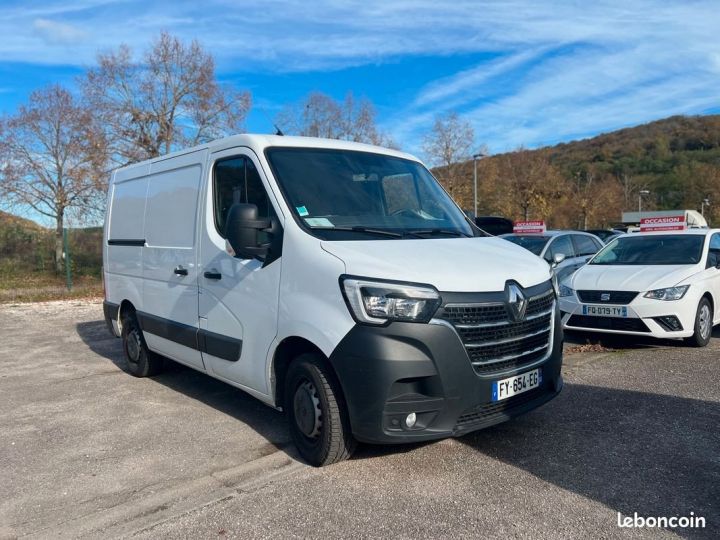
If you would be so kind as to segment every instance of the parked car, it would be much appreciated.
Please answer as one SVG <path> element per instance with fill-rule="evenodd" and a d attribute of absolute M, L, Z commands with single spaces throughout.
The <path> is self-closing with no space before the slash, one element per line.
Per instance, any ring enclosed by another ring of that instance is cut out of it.
<path fill-rule="evenodd" d="M 554 269 L 558 282 L 561 282 L 583 265 L 605 245 L 597 236 L 585 232 L 575 231 L 565 231 L 551 230 L 543 233 L 533 234 L 511 234 L 501 235 L 502 238 L 518 245 L 545 259 Z"/>
<path fill-rule="evenodd" d="M 594 235 L 602 240 L 605 245 L 611 240 L 618 236 L 624 234 L 624 231 L 613 229 L 591 229 L 583 231 Z"/>
<path fill-rule="evenodd" d="M 292 438 L 304 459 L 316 466 L 338 462 L 352 454 L 356 440 L 373 443 L 406 443 L 457 436 L 507 420 L 546 403 L 561 391 L 562 340 L 555 284 L 547 265 L 521 248 L 478 230 L 416 157 L 398 151 L 342 141 L 297 137 L 238 135 L 115 170 L 110 183 L 103 246 L 106 322 L 114 335 L 121 337 L 129 373 L 141 377 L 159 373 L 165 356 L 242 389 L 268 405 L 286 411 Z"/>
<path fill-rule="evenodd" d="M 694 346 L 706 346 L 710 340 L 713 326 L 717 323 L 720 312 L 720 229 L 694 229 L 682 231 L 626 234 L 613 240 L 586 265 L 560 286 L 560 305 L 565 329 L 648 336 L 659 338 L 685 338 Z"/>
<path fill-rule="evenodd" d="M 495 236 L 496 236 L 513 232 L 513 221 L 507 218 L 496 216 L 480 216 L 475 218 L 475 223 L 479 228 L 488 233 Z"/>

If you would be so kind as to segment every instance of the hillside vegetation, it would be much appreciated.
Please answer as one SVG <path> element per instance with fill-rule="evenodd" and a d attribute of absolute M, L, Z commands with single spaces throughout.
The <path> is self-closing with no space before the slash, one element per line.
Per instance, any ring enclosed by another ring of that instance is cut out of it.
<path fill-rule="evenodd" d="M 710 222 L 720 222 L 720 115 L 686 117 L 677 116 L 581 140 L 536 150 L 520 150 L 483 159 L 478 164 L 480 214 L 499 214 L 514 218 L 545 219 L 557 227 L 606 226 L 618 221 L 622 211 L 637 210 L 639 190 L 649 190 L 651 194 L 643 196 L 643 209 L 700 209 L 701 200 L 708 197 L 712 203 L 705 213 Z M 466 162 L 463 171 L 463 177 L 447 187 L 464 208 L 472 209 L 472 162 Z"/>
<path fill-rule="evenodd" d="M 66 291 L 65 273 L 57 274 L 54 269 L 54 231 L 43 227 L 30 220 L 0 211 L 0 301 L 20 301 L 95 295 L 101 293 L 100 275 L 102 260 L 101 248 L 102 240 L 102 229 L 98 227 L 68 229 L 68 238 L 74 289 L 71 294 Z"/>

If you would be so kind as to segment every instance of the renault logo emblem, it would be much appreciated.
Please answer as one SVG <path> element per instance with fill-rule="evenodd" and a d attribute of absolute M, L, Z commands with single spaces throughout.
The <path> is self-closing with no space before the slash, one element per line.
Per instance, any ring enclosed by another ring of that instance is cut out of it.
<path fill-rule="evenodd" d="M 513 321 L 518 322 L 524 320 L 527 308 L 528 301 L 522 290 L 518 284 L 511 282 L 507 282 L 505 288 L 505 301 L 507 310 L 509 315 Z"/>

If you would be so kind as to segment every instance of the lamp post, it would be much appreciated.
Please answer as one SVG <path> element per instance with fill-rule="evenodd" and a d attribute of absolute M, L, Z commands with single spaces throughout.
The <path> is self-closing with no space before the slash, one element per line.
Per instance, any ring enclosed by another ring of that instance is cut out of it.
<path fill-rule="evenodd" d="M 487 156 L 487 154 L 481 151 L 478 153 L 473 155 L 474 169 L 474 189 L 473 193 L 474 205 L 474 214 L 473 218 L 477 218 L 477 161 L 482 158 Z"/>
<path fill-rule="evenodd" d="M 645 195 L 649 195 L 651 191 L 647 190 L 640 190 L 638 196 L 638 213 L 642 213 L 642 196 Z"/>

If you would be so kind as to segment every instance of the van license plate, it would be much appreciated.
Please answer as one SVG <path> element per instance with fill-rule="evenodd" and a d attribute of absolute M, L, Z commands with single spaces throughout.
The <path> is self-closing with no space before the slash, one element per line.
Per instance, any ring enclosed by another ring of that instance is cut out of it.
<path fill-rule="evenodd" d="M 619 317 L 624 318 L 628 317 L 627 307 L 623 306 L 607 306 L 587 305 L 583 305 L 583 315 L 596 316 L 600 316 Z"/>
<path fill-rule="evenodd" d="M 492 401 L 494 402 L 503 400 L 513 396 L 533 389 L 539 387 L 542 382 L 542 370 L 540 368 L 515 376 L 493 382 L 492 391 Z"/>

